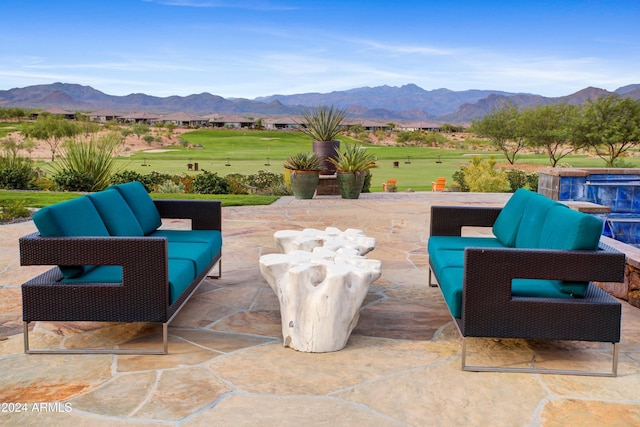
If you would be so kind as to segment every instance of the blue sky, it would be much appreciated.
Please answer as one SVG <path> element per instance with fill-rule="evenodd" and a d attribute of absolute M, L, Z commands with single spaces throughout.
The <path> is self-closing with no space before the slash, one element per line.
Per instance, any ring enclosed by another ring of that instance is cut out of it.
<path fill-rule="evenodd" d="M 509 1 L 456 0 L 422 1 L 331 0 L 325 1 L 263 0 L 34 0 L 30 1 L 2 0 L 0 7 L 0 90 L 61 81 L 88 85 L 111 95 L 142 93 L 159 96 L 186 95 L 207 92 L 225 97 L 253 98 L 266 95 L 337 91 L 367 86 L 416 84 L 426 90 L 445 88 L 453 90 L 488 89 L 562 96 L 590 86 L 613 90 L 624 85 L 640 83 L 640 4 L 639 0 Z"/>

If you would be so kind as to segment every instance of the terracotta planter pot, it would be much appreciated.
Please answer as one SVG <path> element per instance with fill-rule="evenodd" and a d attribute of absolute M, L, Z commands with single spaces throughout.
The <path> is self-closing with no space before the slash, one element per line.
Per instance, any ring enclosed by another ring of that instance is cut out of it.
<path fill-rule="evenodd" d="M 336 150 L 340 148 L 340 141 L 336 140 L 331 141 L 313 141 L 312 144 L 313 152 L 319 155 L 323 160 L 323 170 L 319 173 L 322 175 L 332 175 L 336 173 L 335 166 L 327 159 L 337 157 L 337 152 Z"/>
<path fill-rule="evenodd" d="M 319 171 L 290 171 L 290 181 L 293 194 L 296 199 L 312 199 L 318 185 L 319 179 Z"/>
<path fill-rule="evenodd" d="M 345 199 L 358 199 L 361 192 L 364 184 L 365 174 L 364 172 L 343 172 L 337 171 L 337 181 L 341 196 Z"/>

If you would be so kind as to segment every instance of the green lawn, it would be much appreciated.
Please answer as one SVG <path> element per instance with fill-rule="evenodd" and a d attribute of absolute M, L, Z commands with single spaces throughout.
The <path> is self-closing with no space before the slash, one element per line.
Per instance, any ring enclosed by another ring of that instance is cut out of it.
<path fill-rule="evenodd" d="M 199 170 L 215 172 L 222 176 L 232 173 L 251 174 L 261 170 L 266 170 L 278 173 L 283 173 L 282 162 L 287 156 L 302 151 L 312 151 L 312 145 L 309 137 L 299 132 L 283 131 L 198 130 L 181 135 L 192 145 L 200 144 L 203 148 L 189 149 L 178 146 L 167 147 L 165 152 L 138 152 L 119 161 L 119 166 L 142 173 L 147 173 L 153 170 L 175 174 L 184 173 L 195 174 L 199 172 L 188 171 L 187 163 L 198 163 Z M 416 191 L 431 190 L 431 182 L 440 177 L 446 177 L 449 185 L 452 181 L 452 174 L 462 166 L 467 164 L 473 155 L 489 156 L 493 154 L 499 163 L 505 162 L 503 154 L 494 151 L 446 150 L 440 148 L 384 146 L 361 143 L 350 138 L 341 136 L 342 143 L 359 143 L 371 150 L 378 159 L 378 167 L 372 170 L 372 180 L 371 191 L 381 191 L 383 183 L 390 178 L 397 179 L 399 192 L 411 188 Z M 563 160 L 573 166 L 592 167 L 601 167 L 605 165 L 601 159 L 575 155 Z M 516 165 L 525 163 L 549 166 L 547 155 L 524 155 L 519 157 Z"/>
<path fill-rule="evenodd" d="M 18 201 L 24 202 L 26 207 L 41 208 L 53 204 L 82 196 L 85 193 L 63 192 L 23 191 L 0 190 L 0 200 L 5 202 Z M 272 203 L 279 198 L 275 196 L 247 195 L 214 195 L 192 194 L 154 193 L 150 193 L 151 197 L 155 199 L 184 199 L 217 200 L 221 200 L 223 206 L 267 205 Z"/>

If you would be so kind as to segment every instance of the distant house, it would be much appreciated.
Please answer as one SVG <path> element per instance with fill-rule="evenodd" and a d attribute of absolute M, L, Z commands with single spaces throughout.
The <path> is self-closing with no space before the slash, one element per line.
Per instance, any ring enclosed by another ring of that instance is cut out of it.
<path fill-rule="evenodd" d="M 263 125 L 265 129 L 272 130 L 294 130 L 299 128 L 298 122 L 302 122 L 302 118 L 282 117 L 276 118 L 265 118 L 263 121 Z"/>
<path fill-rule="evenodd" d="M 216 128 L 250 128 L 254 127 L 256 122 L 255 120 L 235 115 L 228 115 L 212 114 L 204 117 L 208 119 L 209 125 Z"/>
<path fill-rule="evenodd" d="M 399 124 L 397 127 L 399 130 L 408 131 L 415 131 L 422 130 L 420 131 L 441 132 L 441 124 L 437 123 L 420 121 L 411 122 Z"/>
<path fill-rule="evenodd" d="M 161 119 L 159 115 L 145 112 L 141 113 L 131 113 L 120 116 L 118 119 L 119 122 L 128 123 L 139 123 L 151 125 Z"/>
<path fill-rule="evenodd" d="M 208 119 L 202 116 L 197 115 L 183 112 L 179 112 L 163 116 L 157 120 L 157 122 L 172 123 L 180 127 L 198 127 L 207 126 L 209 121 Z"/>
<path fill-rule="evenodd" d="M 346 128 L 350 128 L 358 125 L 362 126 L 365 130 L 370 132 L 381 131 L 388 131 L 393 129 L 387 122 L 379 121 L 368 119 L 348 119 L 344 121 Z"/>
<path fill-rule="evenodd" d="M 110 121 L 116 121 L 124 114 L 115 111 L 109 110 L 102 110 L 89 113 L 89 117 L 91 121 L 95 121 L 103 123 Z"/>
<path fill-rule="evenodd" d="M 58 108 L 50 108 L 50 109 L 38 111 L 31 114 L 31 119 L 37 119 L 39 115 L 43 113 L 47 113 L 53 115 L 62 116 L 66 119 L 71 120 L 76 120 L 76 113 L 65 110 Z"/>

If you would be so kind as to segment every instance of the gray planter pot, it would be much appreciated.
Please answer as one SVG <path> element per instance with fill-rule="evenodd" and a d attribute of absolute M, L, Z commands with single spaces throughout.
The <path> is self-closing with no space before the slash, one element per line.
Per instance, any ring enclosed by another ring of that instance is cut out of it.
<path fill-rule="evenodd" d="M 323 160 L 323 169 L 319 174 L 326 175 L 332 175 L 336 173 L 336 167 L 327 159 L 337 157 L 337 152 L 336 150 L 340 148 L 340 141 L 336 140 L 331 141 L 313 141 L 312 144 L 313 152 L 319 155 Z"/>

